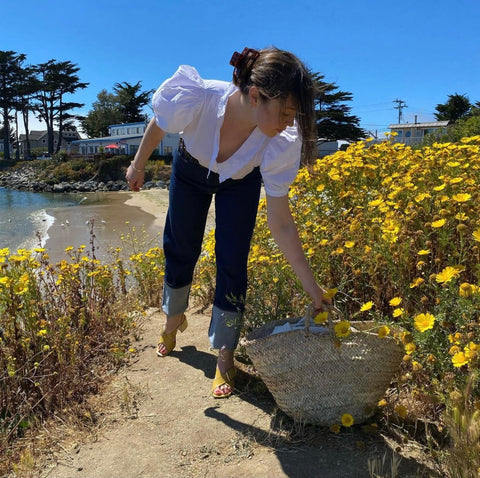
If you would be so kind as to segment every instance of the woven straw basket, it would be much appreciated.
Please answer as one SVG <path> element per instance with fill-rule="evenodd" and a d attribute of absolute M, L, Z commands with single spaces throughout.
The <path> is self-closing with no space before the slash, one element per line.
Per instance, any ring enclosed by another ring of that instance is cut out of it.
<path fill-rule="evenodd" d="M 335 339 L 331 321 L 327 333 L 312 332 L 308 330 L 308 313 L 306 316 L 307 328 L 269 335 L 276 326 L 297 322 L 299 318 L 274 321 L 252 331 L 242 342 L 260 376 L 273 396 L 279 408 L 294 419 L 306 423 L 327 426 L 340 422 L 343 414 L 348 413 L 353 416 L 355 424 L 361 423 L 374 414 L 378 401 L 385 393 L 394 375 L 398 371 L 403 355 L 402 350 L 392 337 L 380 338 L 377 333 L 378 327 L 371 322 L 351 322 L 352 331 L 348 337 L 340 339 L 340 345 Z"/>

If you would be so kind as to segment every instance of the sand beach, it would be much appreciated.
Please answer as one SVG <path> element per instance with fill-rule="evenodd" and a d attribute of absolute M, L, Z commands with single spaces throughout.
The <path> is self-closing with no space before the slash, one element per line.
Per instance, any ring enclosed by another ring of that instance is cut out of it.
<path fill-rule="evenodd" d="M 91 251 L 91 232 L 93 227 L 95 251 L 95 258 L 107 262 L 110 256 L 108 251 L 113 247 L 122 246 L 122 236 L 134 234 L 151 247 L 161 245 L 164 221 L 168 206 L 168 189 L 154 189 L 137 192 L 127 192 L 123 191 L 102 193 L 102 196 L 93 198 L 86 194 L 80 199 L 87 198 L 77 206 L 47 209 L 47 213 L 53 217 L 54 221 L 47 232 L 48 237 L 45 246 L 52 262 L 57 262 L 66 258 L 65 249 L 69 247 L 77 248 L 82 245 L 86 245 L 86 251 Z"/>

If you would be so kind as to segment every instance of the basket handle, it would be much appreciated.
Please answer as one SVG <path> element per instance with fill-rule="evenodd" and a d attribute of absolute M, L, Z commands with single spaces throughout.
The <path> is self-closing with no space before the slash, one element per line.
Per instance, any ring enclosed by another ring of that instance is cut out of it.
<path fill-rule="evenodd" d="M 343 319 L 343 313 L 336 306 L 332 305 L 323 304 L 323 308 L 328 312 L 328 326 L 332 332 L 334 330 L 333 323 L 332 315 L 336 315 Z M 305 334 L 307 335 L 309 334 L 310 322 L 314 317 L 314 304 L 310 303 L 307 307 L 304 317 L 305 321 Z"/>

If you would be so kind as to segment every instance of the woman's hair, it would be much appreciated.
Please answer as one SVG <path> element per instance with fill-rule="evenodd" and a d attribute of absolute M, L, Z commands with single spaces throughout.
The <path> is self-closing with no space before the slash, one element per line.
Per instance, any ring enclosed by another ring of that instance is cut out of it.
<path fill-rule="evenodd" d="M 316 156 L 316 126 L 314 105 L 315 87 L 309 72 L 303 63 L 292 53 L 272 47 L 256 51 L 246 48 L 241 54 L 235 53 L 230 64 L 236 67 L 233 74 L 233 83 L 239 88 L 242 93 L 247 94 L 251 86 L 256 86 L 264 100 L 277 99 L 286 100 L 290 94 L 296 105 L 297 109 L 296 119 L 303 142 L 303 151 L 304 159 L 307 163 L 313 161 Z"/>

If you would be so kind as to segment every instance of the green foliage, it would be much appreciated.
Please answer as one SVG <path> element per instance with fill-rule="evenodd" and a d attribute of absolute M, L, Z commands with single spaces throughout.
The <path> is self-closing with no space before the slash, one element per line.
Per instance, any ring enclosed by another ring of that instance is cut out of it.
<path fill-rule="evenodd" d="M 427 135 L 421 143 L 420 147 L 427 146 L 431 146 L 437 142 L 445 142 L 456 143 L 460 142 L 462 138 L 480 135 L 480 113 L 469 117 L 458 120 L 455 124 L 448 126 L 447 131 L 445 132 L 434 132 Z"/>
<path fill-rule="evenodd" d="M 123 117 L 121 123 L 132 123 L 145 121 L 145 116 L 142 112 L 143 107 L 149 103 L 150 97 L 153 92 L 153 90 L 142 92 L 140 91 L 141 87 L 141 83 L 140 81 L 133 85 L 125 81 L 122 83 L 116 83 L 114 87 L 114 91 L 116 95 L 120 111 Z"/>
<path fill-rule="evenodd" d="M 97 100 L 93 103 L 92 108 L 86 116 L 81 119 L 81 126 L 85 134 L 90 138 L 109 136 L 109 125 L 122 123 L 123 118 L 117 96 L 102 89 L 97 96 Z"/>
<path fill-rule="evenodd" d="M 149 102 L 152 91 L 141 92 L 141 82 L 137 82 L 134 86 L 127 82 L 114 84 L 114 93 L 108 93 L 104 88 L 97 96 L 97 101 L 93 103 L 93 109 L 81 121 L 82 129 L 88 137 L 97 137 L 108 136 L 109 132 L 108 127 L 113 124 L 140 122 L 146 121 L 146 117 L 142 111 L 145 105 Z"/>
<path fill-rule="evenodd" d="M 315 87 L 317 91 L 315 98 L 318 138 L 325 141 L 344 140 L 354 142 L 366 137 L 366 132 L 359 127 L 359 118 L 350 114 L 350 107 L 345 103 L 352 100 L 353 97 L 351 93 L 343 91 L 338 91 L 338 86 L 334 83 L 325 83 L 324 76 L 318 73 L 314 73 L 313 76 Z"/>
<path fill-rule="evenodd" d="M 33 107 L 41 119 L 45 122 L 47 130 L 47 143 L 49 155 L 61 150 L 59 141 L 55 151 L 54 146 L 54 129 L 56 125 L 60 137 L 62 137 L 63 130 L 71 125 L 71 120 L 76 117 L 70 113 L 71 110 L 82 107 L 84 104 L 66 101 L 67 95 L 72 94 L 80 89 L 85 89 L 88 85 L 88 83 L 81 82 L 78 76 L 79 67 L 69 61 L 60 62 L 52 59 L 35 67 L 35 73 L 38 80 L 38 88 Z"/>
<path fill-rule="evenodd" d="M 22 79 L 22 65 L 26 58 L 25 54 L 18 54 L 13 51 L 0 51 L 0 113 L 3 125 L 3 132 L 2 139 L 4 147 L 4 156 L 6 160 L 10 159 L 10 115 L 17 103 L 18 96 L 20 95 L 20 83 Z"/>
<path fill-rule="evenodd" d="M 442 104 L 437 104 L 436 109 L 437 113 L 434 114 L 438 121 L 450 121 L 455 122 L 460 119 L 466 117 L 470 113 L 472 106 L 469 99 L 466 95 L 461 95 L 457 93 L 449 95 L 446 103 Z"/>

